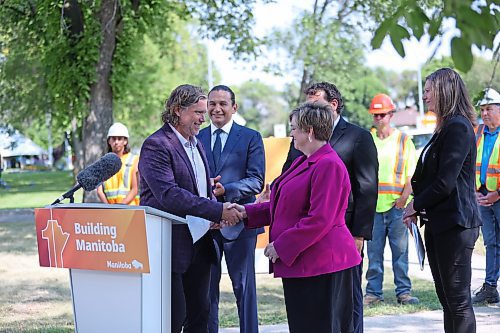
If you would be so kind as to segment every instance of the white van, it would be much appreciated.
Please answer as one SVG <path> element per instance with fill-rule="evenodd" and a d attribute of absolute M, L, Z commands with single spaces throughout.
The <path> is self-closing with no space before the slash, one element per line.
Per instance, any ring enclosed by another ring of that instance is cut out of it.
<path fill-rule="evenodd" d="M 434 133 L 434 129 L 430 128 L 422 128 L 418 129 L 408 129 L 403 131 L 403 132 L 411 137 L 415 146 L 417 154 L 417 157 L 419 157 L 422 151 L 425 146 L 430 140 L 432 137 Z"/>

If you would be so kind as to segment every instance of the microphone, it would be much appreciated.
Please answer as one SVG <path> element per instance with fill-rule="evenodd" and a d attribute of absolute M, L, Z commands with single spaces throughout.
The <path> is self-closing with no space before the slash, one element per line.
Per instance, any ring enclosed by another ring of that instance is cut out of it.
<path fill-rule="evenodd" d="M 67 192 L 62 195 L 50 205 L 54 205 L 59 203 L 66 198 L 70 198 L 70 202 L 73 203 L 73 195 L 78 189 L 82 188 L 86 191 L 91 191 L 95 189 L 103 182 L 107 180 L 117 173 L 123 165 L 119 156 L 113 153 L 108 153 L 101 158 L 78 173 L 77 178 L 77 184 Z"/>

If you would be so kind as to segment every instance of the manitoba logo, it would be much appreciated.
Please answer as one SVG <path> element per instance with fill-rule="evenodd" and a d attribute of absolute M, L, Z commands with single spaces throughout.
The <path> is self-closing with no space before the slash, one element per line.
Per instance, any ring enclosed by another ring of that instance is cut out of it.
<path fill-rule="evenodd" d="M 57 267 L 61 268 L 64 267 L 63 258 L 63 252 L 68 240 L 70 234 L 63 231 L 61 227 L 56 220 L 48 220 L 45 228 L 41 232 L 42 238 L 48 242 L 48 252 L 50 267 Z"/>

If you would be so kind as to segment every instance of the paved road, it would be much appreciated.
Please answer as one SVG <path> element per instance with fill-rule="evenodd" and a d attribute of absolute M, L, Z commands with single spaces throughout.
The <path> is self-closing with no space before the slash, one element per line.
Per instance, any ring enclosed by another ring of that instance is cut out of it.
<path fill-rule="evenodd" d="M 394 333 L 419 333 L 423 332 L 428 333 L 439 332 L 443 332 L 442 315 L 441 311 L 431 311 L 427 312 L 422 312 L 404 315 L 383 316 L 369 317 L 365 318 L 365 333 L 387 332 Z M 500 308 L 483 307 L 479 307 L 475 309 L 477 325 L 477 333 L 483 333 L 500 332 Z M 259 333 L 289 333 L 286 323 L 281 325 L 277 325 L 259 326 Z M 235 333 L 239 332 L 239 328 L 228 328 L 219 330 L 220 333 Z"/>

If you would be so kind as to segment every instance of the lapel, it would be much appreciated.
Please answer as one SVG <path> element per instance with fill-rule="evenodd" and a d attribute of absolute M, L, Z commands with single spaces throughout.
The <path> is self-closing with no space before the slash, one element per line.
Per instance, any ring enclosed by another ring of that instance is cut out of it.
<path fill-rule="evenodd" d="M 218 168 L 215 173 L 215 176 L 219 174 L 227 159 L 230 154 L 238 142 L 239 142 L 241 134 L 241 126 L 233 122 L 233 124 L 229 133 L 225 144 L 221 154 L 220 161 Z"/>
<path fill-rule="evenodd" d="M 297 176 L 307 171 L 311 165 L 315 163 L 325 155 L 333 151 L 330 145 L 327 143 L 317 151 L 308 158 L 304 155 L 296 159 L 297 163 L 292 164 L 292 167 L 285 172 L 280 178 L 275 186 L 276 190 L 271 201 L 271 220 L 274 220 L 275 209 L 276 207 L 276 203 L 279 199 L 279 195 L 282 188 L 285 184 L 292 180 Z"/>
<path fill-rule="evenodd" d="M 211 129 L 209 125 L 208 127 L 201 131 L 198 137 L 205 149 L 206 155 L 211 177 L 215 177 L 217 175 L 212 173 L 213 172 L 211 171 L 215 169 L 215 165 L 212 152 L 211 145 L 211 137 L 212 139 Z"/>
<path fill-rule="evenodd" d="M 347 124 L 343 117 L 340 114 L 339 116 L 340 118 L 338 123 L 333 132 L 329 142 L 332 147 L 334 147 L 334 146 L 339 139 L 343 136 L 346 128 L 347 128 Z"/>
<path fill-rule="evenodd" d="M 435 144 L 439 136 L 439 134 L 438 133 L 434 133 L 434 134 L 427 144 L 426 144 L 422 150 L 422 152 L 418 159 L 417 164 L 415 168 L 414 174 L 416 179 L 420 179 L 421 176 L 425 168 L 426 163 L 424 162 L 429 161 L 429 157 L 430 157 L 432 153 L 433 147 L 428 147 L 432 144 Z M 422 155 L 427 149 L 426 156 L 425 160 L 426 161 L 422 162 Z"/>
<path fill-rule="evenodd" d="M 173 131 L 168 123 L 164 123 L 163 130 L 169 141 L 177 152 L 178 154 L 184 162 L 185 165 L 190 174 L 193 187 L 199 197 L 198 188 L 196 181 L 196 177 L 190 161 L 188 157 L 184 148 L 174 132 Z"/>

